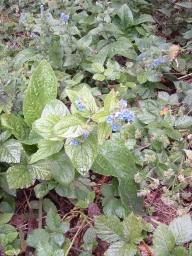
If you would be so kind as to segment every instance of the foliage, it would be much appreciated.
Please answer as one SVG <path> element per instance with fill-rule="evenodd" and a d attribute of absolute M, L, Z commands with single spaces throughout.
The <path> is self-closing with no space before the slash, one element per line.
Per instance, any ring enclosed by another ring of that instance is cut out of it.
<path fill-rule="evenodd" d="M 185 3 L 174 3 L 183 12 L 184 8 L 190 10 L 182 18 L 183 29 L 174 43 L 180 43 L 180 47 L 154 33 L 157 28 L 156 18 L 153 14 L 157 12 L 167 16 L 178 15 L 172 5 L 167 3 L 168 9 L 162 8 L 159 0 L 155 10 L 152 3 L 140 0 L 136 3 L 129 0 L 123 1 L 114 0 L 110 1 L 52 1 L 43 0 L 39 7 L 34 1 L 13 1 L 2 1 L 0 9 L 5 12 L 0 23 L 1 31 L 0 54 L 1 58 L 0 73 L 0 184 L 2 201 L 0 205 L 1 252 L 7 255 L 17 255 L 26 249 L 26 244 L 34 248 L 38 256 L 51 255 L 68 255 L 74 242 L 68 239 L 69 223 L 66 216 L 61 219 L 53 202 L 48 199 L 51 190 L 61 197 L 66 197 L 74 206 L 73 212 L 80 214 L 80 226 L 74 239 L 85 225 L 89 226 L 84 234 L 81 247 L 83 251 L 80 255 L 91 255 L 97 244 L 97 237 L 110 244 L 105 255 L 140 255 L 138 244 L 154 229 L 143 221 L 142 216 L 146 214 L 143 210 L 143 198 L 161 185 L 163 203 L 176 207 L 178 216 L 167 226 L 160 224 L 154 232 L 153 249 L 155 255 L 187 255 L 187 250 L 180 245 L 191 241 L 191 220 L 187 210 L 181 198 L 188 199 L 191 195 L 186 192 L 191 180 L 191 127 L 192 123 L 191 108 L 191 84 L 179 77 L 189 78 L 187 73 L 191 68 L 191 61 L 188 55 L 191 45 L 191 31 L 189 15 L 191 6 Z M 34 230 L 24 239 L 22 233 L 9 224 L 15 210 L 14 199 L 17 189 L 22 189 L 32 187 L 37 200 L 28 202 L 29 211 L 38 210 L 40 227 Z M 90 205 L 100 201 L 104 215 L 95 217 L 93 226 L 85 214 L 90 211 Z M 110 184 L 103 184 L 99 192 L 93 191 L 95 185 L 90 170 L 97 175 L 112 177 Z M 166 78 L 172 82 L 173 90 L 161 82 Z M 46 213 L 46 225 L 42 223 L 42 210 Z M 168 31 L 165 36 L 171 36 Z"/>

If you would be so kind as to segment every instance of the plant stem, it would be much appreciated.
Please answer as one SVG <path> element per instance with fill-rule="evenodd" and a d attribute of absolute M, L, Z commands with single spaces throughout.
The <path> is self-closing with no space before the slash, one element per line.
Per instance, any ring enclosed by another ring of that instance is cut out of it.
<path fill-rule="evenodd" d="M 42 228 L 42 204 L 43 198 L 40 198 L 39 201 L 39 217 L 38 228 Z"/>
<path fill-rule="evenodd" d="M 87 217 L 86 217 L 81 224 L 76 233 L 72 240 L 70 245 L 67 251 L 66 252 L 65 256 L 67 256 L 69 253 L 75 240 L 82 228 L 87 219 Z"/>

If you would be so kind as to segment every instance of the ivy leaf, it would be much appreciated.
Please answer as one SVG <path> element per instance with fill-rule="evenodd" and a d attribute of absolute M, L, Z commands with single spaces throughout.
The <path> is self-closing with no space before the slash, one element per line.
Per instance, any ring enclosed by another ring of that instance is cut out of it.
<path fill-rule="evenodd" d="M 57 182 L 63 186 L 67 187 L 73 181 L 75 173 L 75 169 L 71 161 L 67 155 L 65 153 L 61 152 L 49 158 L 51 159 L 50 163 L 51 171 L 53 177 Z"/>
<path fill-rule="evenodd" d="M 21 139 L 26 139 L 28 137 L 29 131 L 28 127 L 23 118 L 20 116 L 2 114 L 1 117 L 1 121 L 2 127 L 6 128 L 6 129 L 14 135 L 18 140 Z"/>
<path fill-rule="evenodd" d="M 18 141 L 13 139 L 9 139 L 9 140 L 5 142 L 5 143 L 0 146 L 0 162 L 13 163 L 18 163 L 20 162 L 21 152 L 23 149 L 21 143 Z"/>
<path fill-rule="evenodd" d="M 97 146 L 97 142 L 95 136 L 92 134 L 90 134 L 89 137 L 82 142 L 81 142 L 76 146 L 73 145 L 71 139 L 67 139 L 65 145 L 65 151 L 68 156 L 71 160 L 77 171 L 83 175 L 84 175 L 88 172 L 94 161 L 97 155 L 98 151 Z"/>
<path fill-rule="evenodd" d="M 172 249 L 173 251 L 175 244 L 175 239 L 173 234 L 171 230 L 169 230 L 167 226 L 163 224 L 159 224 L 159 225 L 155 231 L 154 234 L 153 245 L 154 243 L 153 250 L 154 254 L 157 256 L 169 256 Z"/>
<path fill-rule="evenodd" d="M 123 235 L 123 229 L 122 224 L 118 218 L 119 217 L 113 216 L 96 216 L 95 219 L 95 229 L 97 234 L 100 239 L 109 243 L 118 241 L 122 239 Z"/>
<path fill-rule="evenodd" d="M 185 243 L 190 242 L 188 241 L 192 240 L 192 221 L 189 213 L 184 215 L 176 218 L 172 220 L 169 226 L 169 230 L 172 231 L 173 234 L 175 238 L 175 243 L 179 245 Z"/>
<path fill-rule="evenodd" d="M 63 148 L 64 143 L 63 141 L 57 142 L 59 141 L 52 141 L 44 139 L 38 143 L 38 146 L 39 148 L 36 153 L 34 153 L 31 157 L 30 164 L 34 163 L 51 155 L 57 153 Z"/>
<path fill-rule="evenodd" d="M 51 100 L 56 98 L 57 94 L 57 84 L 56 77 L 49 63 L 45 60 L 43 60 L 38 66 L 34 72 L 30 80 L 26 93 L 23 104 L 23 113 L 26 121 L 29 126 L 31 126 L 33 122 L 39 118 L 40 118 L 42 112 L 46 104 Z"/>
<path fill-rule="evenodd" d="M 111 244 L 106 252 L 106 256 L 126 256 L 124 255 L 128 256 L 132 256 L 136 255 L 137 251 L 138 251 L 135 245 L 134 244 L 130 244 L 123 241 L 119 241 Z"/>
<path fill-rule="evenodd" d="M 48 103 L 46 105 L 42 112 L 41 117 L 43 117 L 51 115 L 65 116 L 70 114 L 69 110 L 68 109 L 62 101 L 55 99 L 52 100 Z"/>
<path fill-rule="evenodd" d="M 14 166 L 9 168 L 7 171 L 7 180 L 10 188 L 16 188 L 14 189 L 28 187 L 33 184 L 35 180 L 32 177 L 30 172 L 27 167 L 28 166 L 21 165 L 17 165 L 19 166 Z"/>

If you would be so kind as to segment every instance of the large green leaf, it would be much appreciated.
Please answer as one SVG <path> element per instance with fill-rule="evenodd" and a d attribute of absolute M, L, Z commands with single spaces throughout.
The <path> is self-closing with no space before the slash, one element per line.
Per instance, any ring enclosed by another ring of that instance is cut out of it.
<path fill-rule="evenodd" d="M 16 116 L 11 114 L 11 115 L 2 114 L 1 117 L 1 122 L 2 126 L 12 133 L 18 140 L 20 139 L 22 139 L 20 140 L 28 138 L 29 130 L 27 125 L 21 116 Z"/>
<path fill-rule="evenodd" d="M 178 244 L 183 244 L 189 242 L 191 239 L 192 241 L 192 221 L 190 215 L 191 214 L 187 214 L 180 217 L 178 217 L 172 220 L 169 226 L 169 230 L 171 230 L 175 238 L 175 243 Z"/>
<path fill-rule="evenodd" d="M 116 94 L 114 90 L 111 90 L 111 91 L 106 97 L 104 101 L 104 110 L 109 112 L 109 113 L 116 107 L 118 100 L 116 98 Z"/>
<path fill-rule="evenodd" d="M 36 53 L 35 49 L 31 48 L 27 48 L 21 51 L 15 56 L 14 61 L 14 67 L 16 70 L 20 68 L 25 62 L 31 60 L 32 58 L 33 60 Z"/>
<path fill-rule="evenodd" d="M 33 131 L 34 131 L 38 134 L 44 138 L 54 140 L 60 140 L 56 134 L 54 132 L 54 126 L 56 126 L 57 122 L 58 124 L 61 119 L 65 117 L 63 117 L 55 115 L 50 115 L 42 117 L 34 122 L 32 127 Z"/>
<path fill-rule="evenodd" d="M 52 100 L 48 103 L 46 105 L 42 112 L 41 117 L 43 117 L 51 115 L 65 116 L 70 114 L 69 110 L 68 109 L 62 101 L 55 99 Z"/>
<path fill-rule="evenodd" d="M 129 212 L 133 211 L 133 212 L 138 214 L 142 214 L 142 198 L 137 197 L 137 193 L 139 189 L 139 185 L 134 182 L 134 176 L 137 172 L 136 168 L 132 154 L 125 146 L 113 141 L 108 140 L 99 148 L 99 152 L 97 157 L 92 167 L 93 170 L 103 175 L 114 176 L 118 177 L 120 183 L 119 186 L 119 191 L 121 198 L 122 202 Z"/>
<path fill-rule="evenodd" d="M 109 243 L 118 241 L 122 239 L 123 235 L 123 229 L 122 224 L 117 216 L 96 216 L 95 219 L 95 226 L 96 232 L 99 238 L 103 240 L 103 241 L 107 241 Z"/>
<path fill-rule="evenodd" d="M 56 77 L 49 63 L 45 60 L 43 60 L 38 66 L 34 72 L 30 80 L 26 93 L 23 104 L 23 111 L 27 124 L 31 126 L 33 122 L 39 118 L 40 118 L 42 112 L 46 104 L 51 100 L 56 98 L 57 94 L 57 86 Z"/>
<path fill-rule="evenodd" d="M 19 141 L 12 139 L 10 139 L 5 142 L 5 143 L 0 146 L 0 162 L 14 163 L 18 163 L 20 162 L 21 152 L 23 148 L 22 147 L 21 143 Z"/>
<path fill-rule="evenodd" d="M 84 123 L 80 117 L 76 115 L 68 115 L 70 116 L 63 117 L 55 126 L 53 130 L 56 135 L 62 138 L 72 138 L 80 136 L 82 134 L 82 130 L 81 127 L 84 126 Z"/>
<path fill-rule="evenodd" d="M 33 179 L 31 174 L 27 166 L 23 165 L 17 165 L 19 166 L 14 166 L 9 168 L 7 171 L 7 180 L 10 188 L 16 188 L 14 189 L 28 187 L 34 183 L 35 179 Z"/>
<path fill-rule="evenodd" d="M 27 245 L 31 246 L 32 247 L 37 248 L 39 243 L 45 243 L 49 241 L 50 235 L 44 230 L 46 229 L 38 228 L 40 229 L 36 229 L 29 234 L 27 240 Z"/>
<path fill-rule="evenodd" d="M 155 231 L 154 234 L 153 245 L 154 243 L 153 250 L 154 254 L 157 256 L 170 256 L 171 254 L 171 249 L 172 251 L 175 245 L 175 241 L 173 233 L 169 230 L 167 226 L 163 224 L 160 224 Z"/>
<path fill-rule="evenodd" d="M 133 244 L 128 244 L 123 241 L 117 241 L 119 242 L 112 243 L 109 247 L 106 252 L 106 256 L 132 256 L 136 255 L 137 251 L 138 251 L 136 246 Z"/>
<path fill-rule="evenodd" d="M 50 209 L 47 215 L 46 219 L 46 223 L 49 230 L 53 232 L 60 230 L 60 228 L 61 222 L 60 217 L 56 212 L 51 209 Z"/>
<path fill-rule="evenodd" d="M 101 122 L 103 123 L 99 123 L 98 126 L 98 141 L 100 144 L 104 144 L 103 143 L 110 135 L 112 131 L 111 128 L 111 126 L 105 122 Z"/>
<path fill-rule="evenodd" d="M 57 154 L 56 154 L 49 158 L 52 160 L 50 162 L 51 172 L 54 179 L 63 186 L 69 186 L 69 184 L 73 181 L 75 173 L 75 169 L 71 161 L 67 155 L 65 153 L 61 152 Z"/>
<path fill-rule="evenodd" d="M 29 165 L 28 166 L 30 172 L 33 178 L 34 179 L 49 180 L 51 177 L 51 170 L 49 164 L 50 163 L 46 160 L 41 160 L 33 164 Z"/>
<path fill-rule="evenodd" d="M 80 141 L 78 145 L 76 146 L 75 147 L 72 143 L 72 139 L 67 139 L 65 145 L 65 149 L 66 153 L 71 160 L 77 171 L 83 175 L 84 175 L 88 172 L 94 161 L 96 157 L 98 152 L 97 143 L 95 136 L 92 134 L 90 134 L 88 138 L 87 137 L 84 141 Z"/>
<path fill-rule="evenodd" d="M 34 153 L 31 157 L 30 164 L 31 164 L 47 157 L 51 155 L 59 152 L 62 148 L 64 144 L 64 142 L 62 141 L 53 141 L 45 139 L 42 139 L 38 144 L 39 149 L 38 149 L 36 153 Z"/>

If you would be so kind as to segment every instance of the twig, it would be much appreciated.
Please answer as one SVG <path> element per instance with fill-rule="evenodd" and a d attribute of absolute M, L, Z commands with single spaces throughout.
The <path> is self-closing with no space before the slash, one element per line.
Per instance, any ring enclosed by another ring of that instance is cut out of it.
<path fill-rule="evenodd" d="M 40 198 L 39 201 L 39 217 L 38 228 L 42 228 L 42 206 L 43 198 Z"/>
<path fill-rule="evenodd" d="M 178 80 L 179 80 L 192 76 L 192 73 L 188 74 L 184 76 L 178 78 Z"/>

